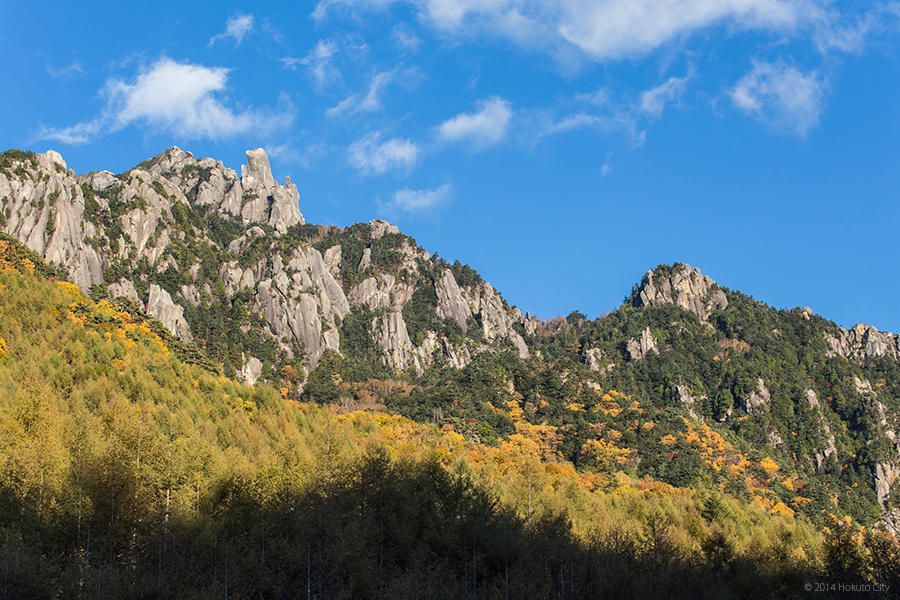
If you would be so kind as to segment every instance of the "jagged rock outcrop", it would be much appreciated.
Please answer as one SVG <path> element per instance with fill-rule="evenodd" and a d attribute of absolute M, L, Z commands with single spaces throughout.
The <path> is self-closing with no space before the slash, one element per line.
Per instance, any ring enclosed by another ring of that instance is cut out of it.
<path fill-rule="evenodd" d="M 399 229 L 394 225 L 380 219 L 374 219 L 369 222 L 371 239 L 375 240 L 380 238 L 387 234 L 396 234 L 400 233 Z"/>
<path fill-rule="evenodd" d="M 152 267 L 161 259 L 171 239 L 172 206 L 189 202 L 184 192 L 195 193 L 198 205 L 211 204 L 225 213 L 242 216 L 245 222 L 262 222 L 283 233 L 292 225 L 303 223 L 296 186 L 288 182 L 282 187 L 274 181 L 265 152 L 260 149 L 247 152 L 250 169 L 244 169 L 245 177 L 239 180 L 234 171 L 211 159 L 195 160 L 191 154 L 174 147 L 119 177 L 105 170 L 80 177 L 71 172 L 58 152 L 49 151 L 24 162 L 25 173 L 0 172 L 0 195 L 6 215 L 3 230 L 19 239 L 49 261 L 66 267 L 74 282 L 85 291 L 91 286 L 103 282 L 103 274 L 116 258 L 134 252 L 135 262 L 145 258 Z"/>
<path fill-rule="evenodd" d="M 809 410 L 815 411 L 819 429 L 823 436 L 824 444 L 821 448 L 816 450 L 814 456 L 817 471 L 821 470 L 827 459 L 833 455 L 837 454 L 837 449 L 835 443 L 835 437 L 821 409 L 817 394 L 811 389 L 807 389 L 804 395 L 807 402 Z"/>
<path fill-rule="evenodd" d="M 464 331 L 467 329 L 467 322 L 472 313 L 468 302 L 464 299 L 451 270 L 445 270 L 442 277 L 436 284 L 435 288 L 438 300 L 437 309 L 439 316 L 452 319 L 457 322 Z"/>
<path fill-rule="evenodd" d="M 861 362 L 883 356 L 894 358 L 900 357 L 900 336 L 889 332 L 882 332 L 872 326 L 859 323 L 848 330 L 838 326 L 833 332 L 825 333 L 825 340 L 828 346 L 829 355 L 841 356 L 852 361 Z"/>
<path fill-rule="evenodd" d="M 414 346 L 409 337 L 407 327 L 401 313 L 397 312 L 389 312 L 380 320 L 379 327 L 376 331 L 376 340 L 379 346 L 385 352 L 389 364 L 397 366 L 402 365 L 401 369 L 415 363 L 416 355 Z"/>
<path fill-rule="evenodd" d="M 883 403 L 878 399 L 878 395 L 870 381 L 854 376 L 853 380 L 854 386 L 862 398 L 868 413 L 875 425 L 876 432 L 880 438 L 883 434 L 890 446 L 887 456 L 875 463 L 872 468 L 873 479 L 877 500 L 882 510 L 882 523 L 885 528 L 896 535 L 900 535 L 900 507 L 891 507 L 890 500 L 895 485 L 900 485 L 900 437 L 897 433 L 898 423 L 895 416 L 891 417 Z M 877 438 L 874 437 L 867 442 L 870 444 L 875 443 Z"/>
<path fill-rule="evenodd" d="M 667 272 L 649 270 L 644 276 L 633 299 L 634 305 L 639 307 L 666 304 L 674 304 L 695 313 L 701 321 L 706 322 L 712 312 L 727 307 L 728 302 L 725 294 L 711 278 L 704 276 L 698 268 L 693 268 L 685 264 L 677 263 Z"/>
<path fill-rule="evenodd" d="M 675 385 L 674 390 L 677 400 L 681 407 L 684 408 L 693 419 L 699 421 L 701 420 L 701 416 L 697 411 L 694 406 L 696 402 L 701 402 L 705 400 L 707 396 L 695 396 L 687 385 Z"/>
<path fill-rule="evenodd" d="M 34 162 L 24 161 L 25 176 L 21 176 L 12 171 L 0 171 L 0 201 L 2 205 L 1 228 L 50 261 L 64 266 L 76 284 L 84 290 L 101 281 L 109 262 L 100 252 L 84 241 L 97 235 L 96 227 L 84 220 L 85 201 L 79 181 L 67 167 L 65 162 L 59 154 L 52 150 L 35 156 Z"/>
<path fill-rule="evenodd" d="M 476 286 L 469 297 L 469 306 L 473 315 L 479 318 L 485 338 L 490 341 L 500 338 L 508 339 L 515 347 L 520 357 L 524 358 L 529 356 L 529 350 L 523 338 L 514 328 L 514 324 L 525 320 L 521 312 L 516 309 L 510 309 L 490 284 L 483 282 Z"/>
<path fill-rule="evenodd" d="M 597 372 L 602 371 L 609 371 L 615 367 L 615 363 L 609 361 L 605 367 L 603 365 L 603 352 L 598 348 L 590 348 L 584 352 L 585 362 L 589 370 Z"/>
<path fill-rule="evenodd" d="M 153 283 L 149 289 L 149 295 L 146 307 L 147 313 L 157 319 L 170 331 L 181 340 L 187 342 L 192 340 L 190 329 L 184 317 L 184 308 L 174 303 L 168 292 Z"/>
<path fill-rule="evenodd" d="M 107 291 L 110 298 L 117 298 L 122 297 L 127 298 L 137 303 L 139 307 L 144 307 L 144 306 L 133 284 L 130 280 L 122 278 L 118 281 L 110 284 L 107 287 Z"/>
<path fill-rule="evenodd" d="M 877 500 L 882 509 L 882 523 L 885 528 L 896 536 L 900 536 L 900 508 L 892 508 L 888 501 L 892 493 L 893 488 L 900 480 L 900 461 L 884 461 L 876 463 L 874 470 L 874 480 Z"/>
<path fill-rule="evenodd" d="M 626 358 L 631 361 L 643 359 L 650 351 L 659 352 L 649 326 L 642 331 L 640 339 L 632 339 L 627 342 L 626 349 Z"/>
<path fill-rule="evenodd" d="M 172 147 L 162 154 L 148 161 L 148 171 L 163 177 L 179 189 L 191 191 L 196 194 L 196 204 L 215 207 L 223 213 L 241 217 L 245 223 L 263 223 L 272 227 L 277 233 L 285 233 L 292 225 L 305 223 L 299 208 L 299 194 L 296 186 L 287 178 L 284 186 L 279 185 L 273 176 L 267 154 L 262 148 L 246 151 L 247 165 L 242 165 L 240 179 L 234 170 L 226 168 L 221 162 L 208 158 L 196 160 L 191 153 Z"/>
<path fill-rule="evenodd" d="M 243 168 L 241 177 L 214 159 L 195 159 L 192 154 L 173 147 L 124 174 L 114 175 L 107 170 L 80 176 L 69 170 L 60 155 L 53 151 L 24 158 L 18 170 L 0 172 L 0 199 L 4 215 L 3 229 L 52 262 L 64 266 L 76 284 L 86 293 L 92 285 L 104 284 L 104 275 L 112 265 L 125 263 L 128 271 L 147 266 L 141 277 L 168 273 L 177 278 L 182 269 L 171 250 L 175 245 L 182 247 L 189 237 L 206 237 L 192 213 L 194 207 L 209 207 L 228 217 L 237 217 L 250 228 L 230 244 L 227 251 L 239 256 L 248 244 L 266 233 L 254 222 L 272 227 L 277 235 L 304 221 L 299 209 L 299 194 L 289 178 L 283 187 L 274 180 L 266 153 L 261 149 L 247 151 L 248 166 Z M 239 269 L 232 263 L 221 275 L 229 296 L 243 289 L 253 288 L 265 279 L 286 283 L 285 268 L 291 269 L 296 286 L 312 292 L 332 334 L 317 332 L 320 344 L 308 336 L 299 338 L 302 346 L 311 348 L 312 362 L 321 355 L 320 346 L 338 348 L 334 319 L 349 312 L 349 304 L 331 274 L 334 265 L 326 264 L 315 249 L 294 256 L 287 266 L 275 264 L 272 269 Z M 134 282 L 120 278 L 106 286 L 110 297 L 125 296 L 144 306 L 180 339 L 192 339 L 182 308 L 172 296 L 178 290 L 186 302 L 196 306 L 211 288 L 187 283 L 168 291 L 155 283 L 149 287 L 149 298 L 139 299 Z M 284 311 L 298 312 L 297 293 L 287 293 Z M 291 332 L 274 326 L 273 335 L 282 338 Z M 189 268 L 190 277 L 196 281 L 200 262 Z M 314 327 L 308 326 L 300 330 L 307 333 Z"/>
<path fill-rule="evenodd" d="M 383 273 L 375 277 L 367 278 L 352 288 L 350 294 L 351 301 L 358 306 L 363 306 L 373 310 L 388 308 L 399 312 L 411 298 L 416 287 L 409 282 L 399 281 L 393 274 Z"/>
<path fill-rule="evenodd" d="M 310 366 L 315 368 L 326 349 L 338 351 L 340 343 L 338 321 L 350 312 L 350 307 L 343 290 L 336 281 L 321 254 L 315 248 L 299 246 L 294 251 L 289 262 L 285 264 L 280 255 L 276 255 L 269 261 L 262 259 L 253 267 L 242 270 L 235 260 L 223 267 L 222 278 L 227 290 L 256 289 L 254 307 L 265 316 L 270 332 L 288 355 L 293 355 L 293 342 L 297 342 L 306 352 Z"/>
<path fill-rule="evenodd" d="M 746 398 L 739 400 L 745 412 L 749 414 L 754 414 L 767 408 L 771 402 L 771 395 L 762 378 L 757 378 L 757 388 L 749 394 Z"/>

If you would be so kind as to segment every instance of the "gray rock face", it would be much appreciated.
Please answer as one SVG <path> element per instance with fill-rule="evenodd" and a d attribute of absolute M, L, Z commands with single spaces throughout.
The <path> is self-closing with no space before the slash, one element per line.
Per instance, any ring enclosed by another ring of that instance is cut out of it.
<path fill-rule="evenodd" d="M 96 248 L 84 243 L 84 239 L 98 235 L 93 225 L 84 221 L 85 202 L 79 179 L 69 174 L 61 156 L 52 150 L 37 156 L 36 165 L 25 164 L 28 175 L 21 177 L 14 173 L 0 172 L 0 200 L 4 213 L 9 214 L 1 229 L 18 239 L 49 261 L 64 266 L 76 284 L 85 291 L 92 285 L 102 282 L 103 273 L 110 263 Z"/>
<path fill-rule="evenodd" d="M 770 405 L 771 399 L 771 395 L 762 378 L 758 378 L 756 390 L 750 393 L 747 398 L 742 400 L 743 408 L 748 414 L 753 414 L 765 409 Z"/>
<path fill-rule="evenodd" d="M 631 361 L 643 359 L 651 351 L 658 352 L 655 341 L 649 327 L 647 327 L 642 332 L 640 340 L 634 339 L 628 341 L 626 347 L 626 358 Z"/>
<path fill-rule="evenodd" d="M 810 410 L 815 410 L 819 428 L 824 440 L 823 446 L 815 451 L 814 456 L 816 464 L 816 471 L 821 470 L 826 460 L 831 456 L 837 454 L 834 435 L 823 413 L 816 392 L 811 389 L 807 389 L 804 395 Z"/>
<path fill-rule="evenodd" d="M 299 193 L 288 177 L 284 186 L 279 186 L 273 177 L 267 155 L 262 148 L 246 151 L 248 166 L 242 169 L 241 185 L 243 190 L 242 200 L 247 199 L 241 210 L 241 214 L 245 221 L 267 223 L 280 233 L 285 233 L 290 226 L 305 223 L 299 208 Z"/>
<path fill-rule="evenodd" d="M 585 353 L 585 363 L 589 370 L 597 372 L 602 371 L 610 371 L 615 365 L 611 361 L 604 369 L 603 364 L 603 352 L 598 348 L 589 348 Z"/>
<path fill-rule="evenodd" d="M 665 304 L 674 304 L 695 313 L 701 321 L 706 322 L 712 312 L 727 307 L 727 297 L 715 282 L 707 276 L 703 276 L 699 269 L 677 263 L 665 278 L 657 278 L 652 270 L 644 275 L 634 302 L 637 307 Z"/>
<path fill-rule="evenodd" d="M 254 385 L 260 378 L 262 371 L 262 362 L 257 358 L 253 356 L 249 356 L 245 361 L 240 373 L 240 380 L 249 385 Z"/>
<path fill-rule="evenodd" d="M 882 510 L 882 525 L 889 531 L 896 535 L 900 534 L 900 509 L 892 507 L 889 501 L 893 487 L 900 484 L 900 437 L 897 433 L 899 424 L 895 418 L 891 418 L 884 404 L 878 399 L 878 395 L 870 381 L 854 376 L 853 380 L 854 386 L 862 398 L 866 411 L 876 426 L 877 434 L 885 436 L 892 446 L 892 451 L 891 455 L 873 465 L 872 472 L 877 500 Z"/>
<path fill-rule="evenodd" d="M 524 358 L 529 356 L 529 351 L 522 336 L 514 329 L 513 325 L 524 320 L 520 312 L 508 308 L 500 295 L 487 282 L 482 282 L 471 292 L 468 298 L 469 307 L 473 315 L 479 316 L 485 338 L 490 341 L 500 338 L 507 338 L 515 347 L 520 357 Z"/>
<path fill-rule="evenodd" d="M 111 298 L 123 297 L 132 300 L 137 303 L 140 307 L 144 306 L 134 286 L 130 280 L 122 278 L 117 282 L 108 285 L 107 289 L 108 293 Z"/>
<path fill-rule="evenodd" d="M 464 331 L 467 329 L 467 321 L 471 314 L 471 310 L 468 302 L 464 299 L 455 279 L 452 272 L 449 269 L 444 271 L 442 276 L 435 286 L 438 300 L 438 306 L 437 308 L 439 316 L 446 318 L 450 318 L 457 322 Z"/>
<path fill-rule="evenodd" d="M 896 335 L 889 332 L 881 332 L 874 327 L 859 323 L 849 330 L 838 327 L 835 331 L 825 334 L 825 340 L 828 345 L 829 354 L 843 357 L 849 360 L 863 362 L 869 359 L 885 356 L 896 358 L 900 357 L 900 335 Z"/>
<path fill-rule="evenodd" d="M 694 420 L 700 421 L 701 417 L 694 407 L 694 402 L 705 400 L 707 396 L 694 396 L 690 388 L 684 385 L 676 385 L 674 389 L 678 402 L 689 414 Z"/>
<path fill-rule="evenodd" d="M 185 309 L 173 302 L 169 293 L 155 284 L 150 285 L 146 312 L 160 321 L 166 328 L 183 341 L 188 342 L 192 340 L 190 329 L 183 315 Z"/>
<path fill-rule="evenodd" d="M 400 233 L 397 227 L 385 221 L 378 219 L 374 219 L 369 222 L 372 240 L 379 239 L 385 235 L 390 233 L 395 234 Z"/>
<path fill-rule="evenodd" d="M 900 535 L 900 509 L 891 508 L 888 501 L 892 491 L 892 486 L 896 484 L 900 479 L 900 461 L 885 461 L 876 463 L 874 470 L 874 476 L 876 493 L 877 499 L 882 509 L 882 523 L 885 529 L 889 531 L 895 536 Z"/>
<path fill-rule="evenodd" d="M 378 344 L 386 354 L 388 363 L 392 365 L 403 365 L 402 369 L 415 364 L 416 360 L 415 348 L 409 337 L 407 327 L 401 313 L 397 312 L 387 312 L 380 320 L 375 339 Z"/>
<path fill-rule="evenodd" d="M 350 306 L 341 286 L 337 283 L 323 257 L 315 248 L 300 246 L 295 249 L 288 263 L 284 264 L 280 255 L 276 255 L 269 265 L 263 258 L 255 267 L 241 269 L 235 260 L 223 267 L 222 278 L 227 290 L 255 289 L 254 309 L 265 316 L 270 332 L 288 355 L 293 356 L 292 342 L 297 342 L 306 351 L 309 365 L 314 368 L 326 350 L 338 350 L 340 342 L 338 322 L 350 312 Z"/>
<path fill-rule="evenodd" d="M 326 250 L 323 256 L 323 259 L 327 266 L 329 271 L 334 278 L 337 278 L 339 274 L 340 265 L 342 257 L 342 249 L 340 245 L 336 245 Z"/>
<path fill-rule="evenodd" d="M 285 233 L 290 226 L 305 223 L 299 208 L 299 193 L 288 177 L 284 186 L 279 186 L 272 174 L 268 158 L 262 148 L 246 151 L 248 165 L 242 166 L 240 179 L 234 170 L 226 168 L 221 162 L 206 158 L 197 160 L 189 153 L 174 147 L 151 160 L 150 172 L 163 177 L 180 190 L 196 190 L 196 202 L 201 205 L 208 205 L 216 208 L 223 213 L 241 217 L 245 223 L 263 223 L 271 226 L 279 233 Z"/>

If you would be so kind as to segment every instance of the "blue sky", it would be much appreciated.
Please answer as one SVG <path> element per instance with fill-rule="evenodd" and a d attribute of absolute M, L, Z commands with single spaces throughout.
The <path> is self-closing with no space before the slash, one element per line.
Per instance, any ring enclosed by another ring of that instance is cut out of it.
<path fill-rule="evenodd" d="M 239 170 L 245 148 L 266 147 L 277 179 L 289 175 L 301 190 L 301 209 L 309 222 L 344 225 L 381 216 L 393 222 L 431 252 L 472 264 L 512 303 L 543 318 L 578 309 L 593 317 L 616 307 L 648 268 L 660 263 L 689 262 L 723 284 L 779 307 L 806 305 L 847 327 L 858 321 L 900 332 L 900 207 L 900 71 L 900 3 L 797 0 L 336 0 L 288 3 L 62 3 L 0 1 L 1 146 L 60 151 L 73 169 L 122 171 L 174 144 Z"/>

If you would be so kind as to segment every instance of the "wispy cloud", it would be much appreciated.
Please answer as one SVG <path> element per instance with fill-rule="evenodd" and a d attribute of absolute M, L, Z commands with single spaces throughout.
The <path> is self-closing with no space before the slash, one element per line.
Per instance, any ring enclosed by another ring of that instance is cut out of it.
<path fill-rule="evenodd" d="M 62 79 L 74 77 L 85 73 L 83 66 L 80 62 L 76 60 L 69 65 L 61 67 L 53 67 L 48 64 L 45 68 L 46 72 L 52 77 L 56 79 Z"/>
<path fill-rule="evenodd" d="M 646 131 L 640 128 L 640 123 L 633 112 L 610 105 L 605 113 L 574 112 L 564 116 L 545 125 L 538 133 L 537 138 L 541 139 L 554 135 L 585 129 L 604 134 L 624 134 L 633 146 L 638 147 L 644 144 L 646 137 Z"/>
<path fill-rule="evenodd" d="M 326 145 L 320 142 L 305 140 L 302 150 L 287 142 L 279 144 L 267 144 L 265 148 L 270 158 L 285 162 L 298 164 L 304 168 L 308 169 L 314 160 L 321 157 L 327 150 Z"/>
<path fill-rule="evenodd" d="M 401 49 L 410 52 L 417 52 L 421 43 L 421 39 L 412 32 L 408 26 L 402 24 L 395 27 L 392 32 L 391 36 L 395 44 Z"/>
<path fill-rule="evenodd" d="M 774 62 L 755 61 L 752 68 L 728 93 L 736 107 L 779 132 L 804 136 L 818 123 L 824 104 L 826 84 L 816 71 L 805 73 L 782 61 Z"/>
<path fill-rule="evenodd" d="M 282 58 L 281 61 L 286 68 L 295 69 L 305 67 L 313 79 L 315 87 L 321 90 L 341 78 L 341 74 L 332 61 L 338 51 L 338 44 L 332 40 L 320 40 L 313 49 L 304 58 Z"/>
<path fill-rule="evenodd" d="M 158 132 L 168 132 L 191 139 L 220 139 L 252 131 L 267 130 L 290 123 L 294 117 L 292 107 L 285 107 L 278 112 L 268 113 L 251 110 L 236 111 L 228 106 L 216 95 L 226 89 L 229 69 L 182 63 L 164 58 L 140 72 L 132 83 L 114 79 L 109 80 L 100 92 L 108 104 L 98 118 L 63 128 L 46 128 L 38 135 L 43 139 L 55 139 L 69 144 L 86 143 L 98 135 L 117 131 L 133 124 L 142 125 Z"/>
<path fill-rule="evenodd" d="M 209 46 L 213 46 L 217 42 L 221 40 L 233 39 L 236 45 L 240 45 L 246 35 L 252 31 L 254 27 L 254 19 L 253 15 L 237 14 L 227 20 L 225 31 L 214 36 L 209 41 Z"/>
<path fill-rule="evenodd" d="M 478 150 L 498 143 L 506 137 L 513 112 L 508 101 L 496 96 L 477 102 L 477 112 L 471 113 L 462 113 L 442 123 L 438 128 L 438 137 L 443 140 L 453 142 L 465 141 L 470 143 Z"/>
<path fill-rule="evenodd" d="M 393 138 L 383 141 L 381 132 L 374 132 L 352 143 L 348 149 L 348 163 L 355 168 L 365 174 L 380 174 L 395 168 L 410 168 L 416 164 L 420 154 L 420 150 L 418 146 L 408 139 Z"/>
<path fill-rule="evenodd" d="M 87 143 L 97 136 L 105 127 L 104 121 L 98 118 L 93 120 L 62 128 L 49 128 L 45 127 L 38 133 L 37 138 L 42 139 L 55 140 L 65 144 L 74 145 L 78 145 Z"/>
<path fill-rule="evenodd" d="M 404 212 L 409 213 L 423 213 L 434 209 L 444 204 L 449 200 L 452 190 L 452 185 L 448 183 L 433 189 L 412 189 L 406 188 L 396 191 L 389 202 L 381 206 L 383 211 L 390 213 Z"/>
<path fill-rule="evenodd" d="M 859 14 L 853 15 L 845 15 L 833 10 L 822 15 L 815 29 L 813 38 L 818 50 L 824 54 L 833 50 L 846 53 L 858 53 L 862 51 L 867 41 L 872 35 L 885 31 L 896 30 L 900 19 L 900 2 L 891 1 L 884 3 L 874 3 Z"/>
<path fill-rule="evenodd" d="M 624 134 L 629 138 L 631 145 L 636 147 L 645 144 L 647 133 L 646 128 L 649 122 L 662 116 L 667 106 L 680 101 L 693 75 L 691 70 L 683 76 L 671 76 L 657 85 L 640 92 L 624 93 L 615 94 L 607 88 L 601 88 L 593 92 L 576 94 L 574 98 L 574 106 L 568 112 L 556 117 L 544 117 L 540 122 L 539 130 L 536 136 L 538 140 L 552 135 L 585 129 L 604 134 Z"/>
<path fill-rule="evenodd" d="M 369 85 L 366 92 L 357 94 L 350 95 L 333 107 L 326 110 L 326 115 L 330 117 L 345 115 L 352 115 L 364 112 L 373 112 L 381 108 L 381 94 L 385 87 L 394 79 L 395 71 L 388 71 L 375 74 L 370 81 Z"/>
<path fill-rule="evenodd" d="M 688 77 L 671 77 L 659 85 L 643 92 L 640 98 L 640 110 L 646 114 L 655 117 L 661 116 L 667 104 L 679 101 L 686 88 Z"/>

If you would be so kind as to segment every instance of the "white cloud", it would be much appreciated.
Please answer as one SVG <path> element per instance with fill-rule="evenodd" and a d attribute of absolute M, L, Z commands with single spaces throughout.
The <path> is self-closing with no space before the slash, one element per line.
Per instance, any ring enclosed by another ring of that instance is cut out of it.
<path fill-rule="evenodd" d="M 155 130 L 170 132 L 189 139 L 221 139 L 248 132 L 255 132 L 289 124 L 292 119 L 292 111 L 288 109 L 277 113 L 262 113 L 250 110 L 237 111 L 230 108 L 216 95 L 226 89 L 228 69 L 181 63 L 164 58 L 139 73 L 132 83 L 114 79 L 109 80 L 101 91 L 107 102 L 106 108 L 99 118 L 60 129 L 44 129 L 40 137 L 71 143 L 84 143 L 100 134 L 118 131 L 132 124 L 141 124 Z"/>
<path fill-rule="evenodd" d="M 380 174 L 394 168 L 411 168 L 417 162 L 420 152 L 419 146 L 407 139 L 393 138 L 381 142 L 382 134 L 378 132 L 374 132 L 352 143 L 348 149 L 348 163 L 365 174 Z"/>
<path fill-rule="evenodd" d="M 737 28 L 785 31 L 796 27 L 813 16 L 812 5 L 804 0 L 692 0 L 670 1 L 648 0 L 564 0 L 561 4 L 556 26 L 559 35 L 595 59 L 607 59 L 646 54 L 672 40 L 711 26 L 726 24 Z"/>
<path fill-rule="evenodd" d="M 654 117 L 661 117 L 666 105 L 671 102 L 677 102 L 681 97 L 686 89 L 687 77 L 671 77 L 661 84 L 645 91 L 641 94 L 640 103 L 640 110 L 645 113 Z"/>
<path fill-rule="evenodd" d="M 333 107 L 325 111 L 327 116 L 332 117 L 346 114 L 351 115 L 363 112 L 373 112 L 381 108 L 381 94 L 383 90 L 393 79 L 395 74 L 393 71 L 377 73 L 371 80 L 368 89 L 365 93 L 354 94 L 346 98 Z"/>
<path fill-rule="evenodd" d="M 280 59 L 286 68 L 296 69 L 302 66 L 307 68 L 317 89 L 321 89 L 341 78 L 340 72 L 331 61 L 338 51 L 338 44 L 331 40 L 320 40 L 313 49 L 304 58 L 295 58 L 289 57 Z"/>
<path fill-rule="evenodd" d="M 781 61 L 773 63 L 755 61 L 752 70 L 740 80 L 729 93 L 733 102 L 738 108 L 779 131 L 804 136 L 817 124 L 823 108 L 826 85 L 816 72 L 805 73 Z"/>
<path fill-rule="evenodd" d="M 453 187 L 448 183 L 433 189 L 423 189 L 417 190 L 406 188 L 396 191 L 393 196 L 391 201 L 384 207 L 388 212 L 401 212 L 416 213 L 425 212 L 435 208 L 446 202 L 449 198 Z"/>
<path fill-rule="evenodd" d="M 396 3 L 413 4 L 420 20 L 445 35 L 477 39 L 485 35 L 509 39 L 525 47 L 551 50 L 559 55 L 574 48 L 595 61 L 644 55 L 674 40 L 690 36 L 706 28 L 724 26 L 734 29 L 752 29 L 786 33 L 814 30 L 832 21 L 834 15 L 812 0 L 320 0 L 313 14 L 319 21 L 335 10 L 354 12 L 364 8 L 379 10 Z"/>
<path fill-rule="evenodd" d="M 239 45 L 247 34 L 253 30 L 254 24 L 254 17 L 251 15 L 237 14 L 227 20 L 225 31 L 212 37 L 209 42 L 209 46 L 213 45 L 218 41 L 230 38 L 235 41 L 235 45 Z"/>
<path fill-rule="evenodd" d="M 478 111 L 474 113 L 462 113 L 442 123 L 438 129 L 438 136 L 442 139 L 448 141 L 468 141 L 479 149 L 501 142 L 505 137 L 513 114 L 509 102 L 499 97 L 493 97 L 477 102 Z"/>

